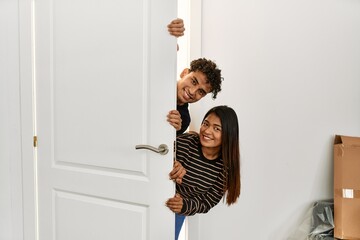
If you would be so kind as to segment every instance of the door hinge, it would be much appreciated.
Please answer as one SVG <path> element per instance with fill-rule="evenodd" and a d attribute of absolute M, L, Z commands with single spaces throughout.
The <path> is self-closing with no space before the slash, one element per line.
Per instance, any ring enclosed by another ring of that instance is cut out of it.
<path fill-rule="evenodd" d="M 34 136 L 33 139 L 33 147 L 37 147 L 37 136 Z"/>

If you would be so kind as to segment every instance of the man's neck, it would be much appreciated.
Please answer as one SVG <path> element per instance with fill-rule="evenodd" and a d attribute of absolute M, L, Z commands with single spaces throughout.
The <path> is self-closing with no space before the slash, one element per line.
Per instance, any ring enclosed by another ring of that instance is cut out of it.
<path fill-rule="evenodd" d="M 187 103 L 181 103 L 177 102 L 178 107 L 179 106 L 182 106 L 186 104 Z"/>

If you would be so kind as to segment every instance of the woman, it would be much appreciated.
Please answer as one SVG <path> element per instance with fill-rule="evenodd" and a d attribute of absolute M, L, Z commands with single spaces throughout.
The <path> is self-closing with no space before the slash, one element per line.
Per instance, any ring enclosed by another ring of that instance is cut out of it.
<path fill-rule="evenodd" d="M 232 108 L 225 106 L 218 106 L 209 110 L 206 114 L 202 122 L 199 134 L 193 133 L 186 133 L 177 137 L 176 144 L 176 159 L 173 170 L 169 174 L 170 178 L 176 181 L 176 194 L 166 202 L 167 207 L 176 214 L 176 227 L 175 240 L 177 238 L 186 215 L 187 216 L 193 215 L 197 213 L 205 213 L 220 202 L 221 198 L 226 197 L 226 203 L 230 205 L 235 203 L 240 195 L 240 165 L 239 142 L 239 131 L 237 115 Z"/>

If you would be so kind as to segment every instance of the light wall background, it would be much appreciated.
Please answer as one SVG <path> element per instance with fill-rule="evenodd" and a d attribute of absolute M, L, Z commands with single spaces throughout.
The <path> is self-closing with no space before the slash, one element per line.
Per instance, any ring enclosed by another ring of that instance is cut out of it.
<path fill-rule="evenodd" d="M 207 214 L 198 216 L 199 231 L 195 235 L 199 239 L 213 240 L 218 239 L 237 240 L 241 239 L 260 240 L 276 240 L 289 239 L 302 222 L 307 212 L 315 201 L 333 198 L 333 142 L 335 134 L 360 136 L 360 0 L 258 0 L 244 1 L 222 0 L 202 0 L 202 56 L 212 59 L 220 66 L 224 77 L 223 88 L 214 102 L 208 95 L 205 100 L 192 105 L 193 124 L 191 128 L 195 130 L 199 128 L 202 117 L 212 106 L 224 104 L 233 107 L 238 115 L 240 126 L 240 140 L 242 187 L 241 196 L 237 204 L 229 207 L 222 202 Z"/>

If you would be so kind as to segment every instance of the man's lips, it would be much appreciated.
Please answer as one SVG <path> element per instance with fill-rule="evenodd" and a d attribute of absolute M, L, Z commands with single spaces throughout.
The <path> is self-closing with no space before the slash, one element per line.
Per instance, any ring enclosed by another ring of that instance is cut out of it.
<path fill-rule="evenodd" d="M 192 100 L 192 96 L 185 90 L 184 89 L 184 94 L 183 94 L 185 99 L 188 100 Z"/>

